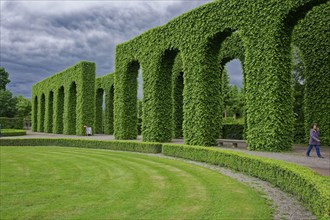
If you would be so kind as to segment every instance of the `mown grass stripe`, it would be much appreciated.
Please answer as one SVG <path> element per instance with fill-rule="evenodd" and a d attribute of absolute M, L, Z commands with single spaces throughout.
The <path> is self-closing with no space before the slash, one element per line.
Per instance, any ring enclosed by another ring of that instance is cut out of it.
<path fill-rule="evenodd" d="M 255 192 L 249 188 L 230 179 L 207 169 L 178 161 L 152 157 L 128 152 L 116 152 L 104 150 L 52 147 L 1 147 L 1 185 L 6 184 L 5 190 L 1 186 L 1 218 L 34 219 L 103 219 L 107 218 L 116 219 L 197 219 L 232 218 L 270 218 L 271 212 L 265 201 Z M 18 165 L 30 169 L 29 178 L 16 170 Z M 19 181 L 25 179 L 25 183 Z M 16 184 L 15 188 L 10 187 Z"/>

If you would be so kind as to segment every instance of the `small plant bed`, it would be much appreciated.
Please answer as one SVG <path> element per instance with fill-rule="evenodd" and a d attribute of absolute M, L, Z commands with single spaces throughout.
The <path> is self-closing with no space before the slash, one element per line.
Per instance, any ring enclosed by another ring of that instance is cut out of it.
<path fill-rule="evenodd" d="M 19 136 L 26 135 L 26 130 L 12 129 L 1 129 L 1 136 L 5 136 L 3 137 L 10 136 Z"/>
<path fill-rule="evenodd" d="M 272 210 L 262 196 L 250 188 L 230 178 L 205 168 L 179 161 L 127 152 L 117 152 L 100 149 L 68 148 L 64 147 L 7 147 L 1 146 L 1 203 L 0 210 L 2 219 L 243 219 L 270 219 L 272 215 Z"/>

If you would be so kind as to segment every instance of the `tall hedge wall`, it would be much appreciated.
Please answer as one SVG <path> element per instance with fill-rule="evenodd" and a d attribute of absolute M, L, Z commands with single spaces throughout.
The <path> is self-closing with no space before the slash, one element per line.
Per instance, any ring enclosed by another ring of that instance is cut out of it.
<path fill-rule="evenodd" d="M 95 69 L 95 64 L 87 61 L 82 61 L 64 70 L 33 85 L 32 90 L 32 108 L 32 127 L 33 131 L 83 135 L 85 134 L 83 124 L 93 125 L 94 119 Z"/>
<path fill-rule="evenodd" d="M 114 96 L 114 78 L 114 74 L 112 73 L 98 78 L 96 78 L 95 85 L 96 92 L 95 94 L 96 96 L 95 101 L 96 99 L 95 110 L 95 119 L 94 121 L 95 133 L 113 134 L 113 122 L 114 118 L 113 114 Z M 103 101 L 103 95 L 105 98 L 105 103 L 104 116 L 103 113 L 103 107 L 102 109 Z"/>
<path fill-rule="evenodd" d="M 226 1 L 216 1 L 202 6 L 178 17 L 163 26 L 149 30 L 133 39 L 117 46 L 116 50 L 115 75 L 115 138 L 120 139 L 135 139 L 137 134 L 136 129 L 137 118 L 136 109 L 136 64 L 141 65 L 143 70 L 143 92 L 144 96 L 143 105 L 143 141 L 168 141 L 173 131 L 172 115 L 168 113 L 173 111 L 173 102 L 171 98 L 172 72 L 175 57 L 179 52 L 182 62 L 184 87 L 183 92 L 183 133 L 186 144 L 207 146 L 214 145 L 221 127 L 221 64 L 219 60 L 222 48 L 228 48 L 226 57 L 237 56 L 243 61 L 246 98 L 246 120 L 247 126 L 246 137 L 250 150 L 278 151 L 290 149 L 293 139 L 293 117 L 291 80 L 292 82 L 290 47 L 293 29 L 298 22 L 308 22 L 311 9 L 324 21 L 327 16 L 322 9 L 328 0 L 272 0 L 266 1 L 228 0 Z M 227 47 L 225 42 L 231 37 L 239 40 L 239 45 L 233 48 Z M 312 27 L 311 34 L 324 31 L 323 24 L 319 23 Z M 329 59 L 323 52 L 317 54 L 320 65 L 324 66 L 325 59 Z M 315 43 L 312 51 L 323 50 L 323 44 Z M 320 78 L 325 77 L 327 68 L 322 66 L 322 71 L 318 73 Z M 322 108 L 318 110 L 325 120 L 328 110 Z M 326 89 L 321 90 L 316 96 L 327 97 Z M 329 83 L 319 80 L 320 89 L 326 87 Z M 326 125 L 321 128 L 326 131 Z M 328 102 L 323 100 L 326 107 Z M 305 40 L 303 36 L 298 38 Z M 322 117 L 318 116 L 314 120 Z"/>

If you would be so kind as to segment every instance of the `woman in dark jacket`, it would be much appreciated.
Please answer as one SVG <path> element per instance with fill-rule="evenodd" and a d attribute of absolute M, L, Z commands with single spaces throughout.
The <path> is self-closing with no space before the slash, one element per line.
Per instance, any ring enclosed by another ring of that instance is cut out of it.
<path fill-rule="evenodd" d="M 307 151 L 306 156 L 309 157 L 310 155 L 310 153 L 313 147 L 315 146 L 317 155 L 319 158 L 323 158 L 323 156 L 321 156 L 320 149 L 319 131 L 319 128 L 318 128 L 316 123 L 314 123 L 311 125 L 310 134 L 309 147 Z"/>

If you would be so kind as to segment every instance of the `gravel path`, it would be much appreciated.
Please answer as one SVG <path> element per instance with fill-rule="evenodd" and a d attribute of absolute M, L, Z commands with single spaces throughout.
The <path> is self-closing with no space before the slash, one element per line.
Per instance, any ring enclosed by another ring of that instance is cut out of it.
<path fill-rule="evenodd" d="M 295 220 L 302 220 L 300 219 L 308 220 L 312 220 L 317 218 L 309 211 L 293 196 L 280 190 L 269 183 L 253 177 L 240 173 L 235 172 L 229 169 L 205 163 L 192 161 L 184 159 L 165 156 L 161 154 L 147 154 L 151 156 L 156 156 L 169 159 L 176 160 L 184 161 L 184 162 L 204 167 L 215 171 L 230 177 L 252 188 L 257 191 L 270 202 L 274 211 L 273 215 L 273 219 L 278 220 L 286 219 Z"/>

